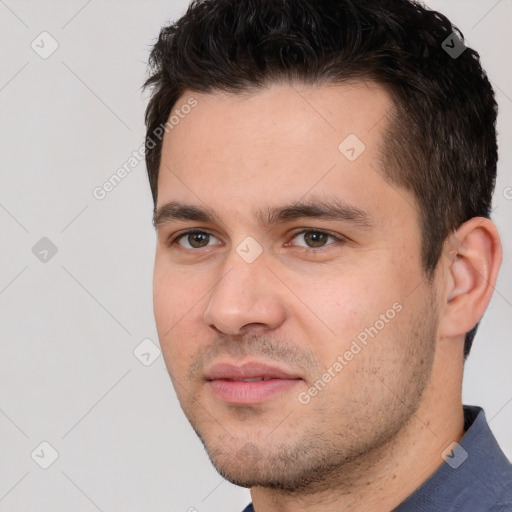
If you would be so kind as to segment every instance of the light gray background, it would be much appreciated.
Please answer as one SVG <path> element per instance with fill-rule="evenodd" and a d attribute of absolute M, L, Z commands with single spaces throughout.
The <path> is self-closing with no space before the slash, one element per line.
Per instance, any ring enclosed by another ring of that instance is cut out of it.
<path fill-rule="evenodd" d="M 0 511 L 72 511 L 239 511 L 249 502 L 249 491 L 230 485 L 216 473 L 180 409 L 161 357 L 145 367 L 132 352 L 146 337 L 158 343 L 152 312 L 151 280 L 155 238 L 151 223 L 151 197 L 142 162 L 102 201 L 93 198 L 92 190 L 101 185 L 141 147 L 144 135 L 143 114 L 147 99 L 140 94 L 148 51 L 161 26 L 185 11 L 187 1 L 42 1 L 0 0 L 0 226 L 1 240 L 0 285 Z M 512 84 L 510 64 L 512 1 L 438 0 L 427 3 L 448 15 L 462 30 L 470 46 L 477 48 L 495 86 L 499 104 L 500 160 L 494 215 L 503 239 L 505 260 L 491 305 L 482 324 L 465 373 L 464 402 L 483 405 L 492 428 L 508 456 L 512 458 L 512 343 L 512 278 L 511 251 L 512 203 L 511 196 Z M 31 250 L 42 237 L 48 237 L 59 249 L 55 256 L 42 263 Z M 51 41 L 39 37 L 46 30 L 58 43 L 58 49 L 45 60 L 30 47 L 33 40 L 48 51 Z M 60 456 L 47 470 L 36 464 L 50 461 L 51 453 L 42 440 L 53 446 Z"/>

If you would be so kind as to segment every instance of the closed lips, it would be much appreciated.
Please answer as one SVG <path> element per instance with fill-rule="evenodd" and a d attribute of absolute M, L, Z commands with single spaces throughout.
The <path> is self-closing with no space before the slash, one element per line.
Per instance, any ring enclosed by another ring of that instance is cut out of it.
<path fill-rule="evenodd" d="M 233 379 L 227 378 L 229 379 L 222 379 L 224 380 L 240 382 L 250 382 L 265 381 L 273 379 L 273 377 L 256 377 L 252 378 L 238 379 Z"/>
<path fill-rule="evenodd" d="M 275 379 L 292 380 L 302 379 L 299 375 L 274 366 L 258 362 L 251 362 L 240 365 L 236 365 L 232 363 L 225 362 L 215 364 L 205 372 L 205 379 L 209 381 L 214 380 L 240 381 L 249 382 L 254 382 L 271 380 Z"/>

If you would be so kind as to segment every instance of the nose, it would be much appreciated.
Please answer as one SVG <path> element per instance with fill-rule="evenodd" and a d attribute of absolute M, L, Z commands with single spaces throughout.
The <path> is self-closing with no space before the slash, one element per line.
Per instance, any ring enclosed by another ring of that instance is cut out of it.
<path fill-rule="evenodd" d="M 284 287 L 268 268 L 266 260 L 263 254 L 250 264 L 244 261 L 234 250 L 223 266 L 223 275 L 214 287 L 204 313 L 204 322 L 209 326 L 227 335 L 242 335 L 252 331 L 264 332 L 278 328 L 284 321 L 286 317 L 286 309 L 284 301 Z"/>

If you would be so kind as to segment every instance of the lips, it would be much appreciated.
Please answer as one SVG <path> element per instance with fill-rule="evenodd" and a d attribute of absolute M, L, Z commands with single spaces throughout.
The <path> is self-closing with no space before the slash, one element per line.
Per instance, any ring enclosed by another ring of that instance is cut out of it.
<path fill-rule="evenodd" d="M 233 381 L 252 381 L 278 379 L 293 380 L 301 378 L 298 375 L 275 366 L 269 365 L 259 362 L 251 362 L 239 366 L 229 363 L 218 363 L 212 366 L 205 374 L 206 380 L 220 380 L 218 379 Z"/>
<path fill-rule="evenodd" d="M 226 362 L 215 364 L 205 372 L 205 380 L 214 394 L 224 402 L 232 404 L 245 405 L 255 405 L 288 392 L 302 380 L 298 374 L 278 367 L 254 361 L 239 365 Z"/>

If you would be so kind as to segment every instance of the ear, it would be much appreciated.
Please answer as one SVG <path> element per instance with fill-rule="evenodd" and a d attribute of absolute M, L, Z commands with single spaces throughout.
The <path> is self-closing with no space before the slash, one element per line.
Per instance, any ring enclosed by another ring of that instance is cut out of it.
<path fill-rule="evenodd" d="M 443 300 L 443 308 L 440 318 L 439 333 L 441 337 L 451 338 L 463 335 L 474 327 L 482 317 L 490 301 L 496 282 L 502 259 L 502 249 L 499 236 L 495 225 L 489 218 L 475 217 L 466 222 L 448 239 L 443 250 L 442 263 L 445 267 L 444 278 L 445 282 Z"/>

